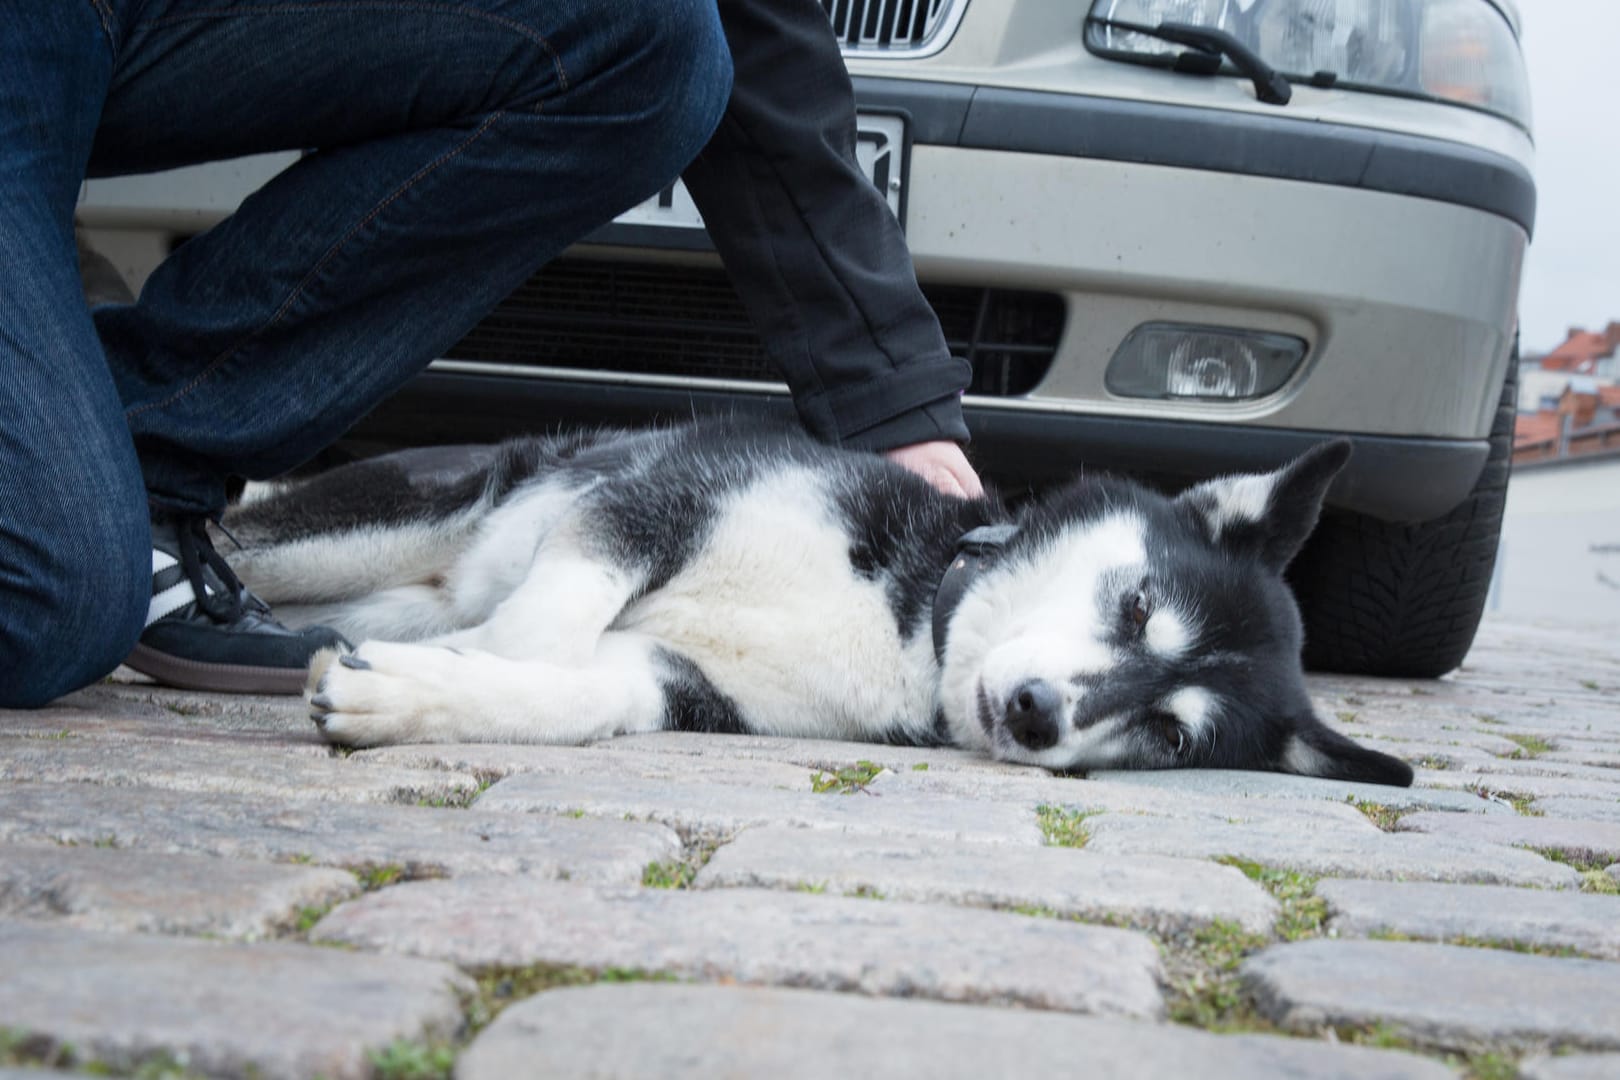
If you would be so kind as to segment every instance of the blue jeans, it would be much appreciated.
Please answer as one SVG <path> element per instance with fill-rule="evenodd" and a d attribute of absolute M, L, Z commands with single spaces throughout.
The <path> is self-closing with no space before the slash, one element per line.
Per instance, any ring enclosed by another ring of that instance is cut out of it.
<path fill-rule="evenodd" d="M 664 186 L 699 152 L 719 121 L 730 93 L 731 59 L 711 0 L 0 0 L 0 538 L 0 707 L 36 706 L 105 675 L 127 654 L 141 632 L 151 584 L 149 513 L 218 514 L 227 476 L 270 477 L 309 458 L 458 338 L 528 275 L 574 240 Z M 135 305 L 86 310 L 77 276 L 72 216 L 81 181 L 262 151 L 315 148 L 218 226 L 188 242 L 155 271 Z"/>

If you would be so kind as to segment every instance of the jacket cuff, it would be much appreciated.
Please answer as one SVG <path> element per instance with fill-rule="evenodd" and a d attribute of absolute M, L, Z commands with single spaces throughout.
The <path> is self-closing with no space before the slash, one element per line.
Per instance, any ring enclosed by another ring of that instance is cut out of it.
<path fill-rule="evenodd" d="M 971 365 L 963 358 L 945 357 L 936 362 L 913 363 L 901 369 L 829 391 L 796 397 L 795 403 L 806 427 L 821 439 L 847 447 L 880 450 L 940 439 L 963 442 L 969 438 L 959 398 L 972 377 Z"/>

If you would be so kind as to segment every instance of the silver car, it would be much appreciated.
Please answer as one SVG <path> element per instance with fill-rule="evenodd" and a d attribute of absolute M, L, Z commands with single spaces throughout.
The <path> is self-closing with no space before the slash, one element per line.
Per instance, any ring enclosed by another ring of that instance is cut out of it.
<path fill-rule="evenodd" d="M 1330 496 L 1331 509 L 1290 575 L 1306 618 L 1307 663 L 1322 670 L 1437 676 L 1457 666 L 1470 645 L 1489 588 L 1508 473 L 1516 366 L 1516 299 L 1535 208 L 1529 104 L 1515 7 L 1494 0 L 822 0 L 856 81 L 862 161 L 904 225 L 922 283 L 952 346 L 975 370 L 965 405 L 980 467 L 1014 491 L 1094 466 L 1128 470 L 1176 487 L 1224 471 L 1268 467 L 1326 436 L 1350 436 L 1357 452 Z M 527 283 L 452 351 L 350 434 L 350 450 L 511 434 L 556 422 L 624 421 L 710 409 L 793 412 L 679 184 L 590 237 Z M 81 216 L 106 229 L 186 231 L 222 215 L 275 161 L 174 177 L 93 183 Z"/>

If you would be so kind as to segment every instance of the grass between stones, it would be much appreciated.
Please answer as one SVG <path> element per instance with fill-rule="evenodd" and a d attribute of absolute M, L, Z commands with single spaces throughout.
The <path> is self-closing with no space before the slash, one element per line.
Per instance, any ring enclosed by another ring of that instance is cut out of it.
<path fill-rule="evenodd" d="M 494 968 L 474 973 L 476 992 L 463 998 L 464 1026 L 457 1038 L 434 1040 L 398 1039 L 384 1047 L 367 1051 L 373 1080 L 450 1080 L 458 1054 L 509 1006 L 548 990 L 602 983 L 623 983 L 649 981 L 678 982 L 673 974 L 626 968 L 592 969 L 569 965 L 538 964 L 520 967 Z"/>
<path fill-rule="evenodd" d="M 148 1052 L 128 1064 L 102 1061 L 80 1053 L 74 1045 L 16 1029 L 0 1027 L 0 1068 L 36 1068 L 58 1070 L 74 1069 L 77 1075 L 129 1077 L 133 1080 L 202 1080 L 202 1074 L 191 1071 L 182 1062 L 167 1051 Z"/>
<path fill-rule="evenodd" d="M 646 887 L 668 889 L 690 889 L 697 874 L 709 861 L 724 840 L 716 839 L 695 842 L 687 846 L 680 859 L 648 863 L 643 871 L 641 884 Z"/>
<path fill-rule="evenodd" d="M 885 770 L 884 766 L 865 760 L 859 760 L 855 764 L 827 773 L 818 770 L 811 773 L 811 787 L 814 794 L 833 793 L 846 795 L 858 792 L 869 794 L 868 785 Z"/>
<path fill-rule="evenodd" d="M 1539 945 L 1510 939 L 1480 938 L 1462 935 L 1444 939 L 1418 938 L 1393 930 L 1379 930 L 1368 934 L 1369 938 L 1375 940 L 1401 942 L 1422 942 L 1472 948 L 1493 949 L 1554 958 L 1578 958 L 1588 955 L 1572 947 Z"/>
<path fill-rule="evenodd" d="M 335 900 L 326 904 L 301 907 L 291 929 L 297 936 L 305 938 L 318 922 L 328 914 L 340 901 Z"/>
<path fill-rule="evenodd" d="M 1089 841 L 1090 835 L 1083 823 L 1087 817 L 1093 816 L 1093 812 L 1066 809 L 1049 805 L 1042 805 L 1037 808 L 1037 820 L 1046 845 L 1076 848 L 1084 848 Z"/>
<path fill-rule="evenodd" d="M 1607 872 L 1608 859 L 1594 859 L 1591 852 L 1581 852 L 1556 848 L 1531 848 L 1538 854 L 1552 861 L 1567 865 L 1577 870 L 1581 875 L 1580 891 L 1605 895 L 1620 895 L 1620 882 Z"/>
<path fill-rule="evenodd" d="M 1503 737 L 1517 744 L 1520 749 L 1507 754 L 1495 755 L 1509 759 L 1533 759 L 1548 751 L 1555 749 L 1555 744 L 1535 736 L 1510 733 L 1503 733 Z"/>
<path fill-rule="evenodd" d="M 1230 921 L 1218 920 L 1174 942 L 1161 941 L 1167 982 L 1168 1011 L 1171 1021 L 1215 1032 L 1281 1032 L 1257 1010 L 1239 975 L 1240 964 L 1249 956 L 1279 940 L 1287 943 L 1321 935 L 1326 915 L 1326 902 L 1314 895 L 1317 878 L 1232 857 L 1215 860 L 1238 869 L 1277 899 L 1280 909 L 1271 935 L 1250 931 Z"/>
<path fill-rule="evenodd" d="M 1294 1037 L 1312 1037 L 1280 1028 L 1258 1011 L 1238 972 L 1244 959 L 1270 945 L 1314 939 L 1325 934 L 1327 902 L 1314 894 L 1318 879 L 1298 872 L 1228 856 L 1215 861 L 1237 868 L 1277 899 L 1280 910 L 1271 935 L 1254 933 L 1228 921 L 1217 921 L 1175 942 L 1160 941 L 1166 975 L 1168 1016 L 1174 1022 L 1216 1033 L 1254 1033 Z M 1325 1027 L 1316 1037 L 1356 1045 L 1409 1052 L 1441 1061 L 1469 1080 L 1511 1080 L 1516 1077 L 1518 1056 L 1492 1051 L 1454 1052 L 1418 1044 L 1386 1023 L 1364 1026 Z M 1467 943 L 1490 947 L 1491 942 L 1475 941 Z"/>
<path fill-rule="evenodd" d="M 354 870 L 364 891 L 372 892 L 397 883 L 405 879 L 405 868 L 399 864 L 376 864 L 362 867 Z"/>
<path fill-rule="evenodd" d="M 1482 783 L 1469 784 L 1466 790 L 1486 800 L 1511 805 L 1516 812 L 1522 816 L 1541 817 L 1545 814 L 1533 806 L 1536 796 L 1502 789 L 1492 788 Z"/>
<path fill-rule="evenodd" d="M 420 807 L 466 809 L 471 807 L 478 797 L 490 788 L 494 782 L 491 778 L 480 779 L 478 786 L 473 791 L 460 791 L 441 796 L 424 796 L 416 800 L 415 805 Z"/>
<path fill-rule="evenodd" d="M 453 1044 L 440 1042 L 426 1043 L 400 1039 L 383 1048 L 367 1051 L 374 1080 L 447 1080 L 451 1077 L 458 1050 Z"/>
<path fill-rule="evenodd" d="M 1410 812 L 1414 808 L 1397 808 L 1366 800 L 1359 799 L 1349 795 L 1346 800 L 1357 809 L 1382 831 L 1389 832 L 1396 831 L 1396 826 L 1401 817 Z"/>

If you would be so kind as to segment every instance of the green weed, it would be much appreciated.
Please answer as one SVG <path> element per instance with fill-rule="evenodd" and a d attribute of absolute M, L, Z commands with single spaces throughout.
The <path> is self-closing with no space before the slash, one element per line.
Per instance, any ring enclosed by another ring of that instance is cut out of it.
<path fill-rule="evenodd" d="M 852 794 L 858 792 L 868 792 L 868 786 L 886 767 L 867 760 L 860 760 L 853 765 L 827 773 L 816 771 L 811 774 L 812 792 L 819 793 Z"/>
<path fill-rule="evenodd" d="M 1042 804 L 1037 809 L 1037 820 L 1045 842 L 1049 846 L 1058 846 L 1083 849 L 1090 839 L 1089 831 L 1084 827 L 1084 820 L 1094 812 L 1072 810 Z"/>

